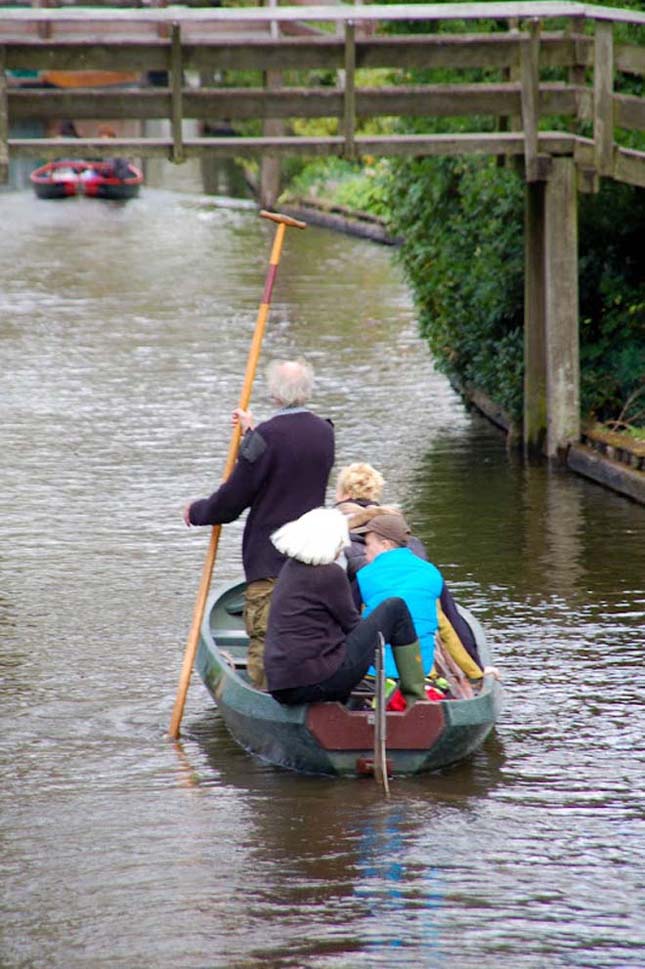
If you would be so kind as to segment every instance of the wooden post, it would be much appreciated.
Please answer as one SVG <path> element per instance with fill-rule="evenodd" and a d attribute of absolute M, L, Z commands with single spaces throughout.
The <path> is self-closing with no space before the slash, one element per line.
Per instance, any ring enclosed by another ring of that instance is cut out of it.
<path fill-rule="evenodd" d="M 613 26 L 610 22 L 596 21 L 595 28 L 594 63 L 594 142 L 596 167 L 599 175 L 613 175 L 613 139 L 614 135 L 613 96 L 614 57 L 613 52 Z"/>
<path fill-rule="evenodd" d="M 539 66 L 540 22 L 536 17 L 529 21 L 528 36 L 522 36 L 520 43 L 521 98 L 526 178 L 527 182 L 533 182 L 545 178 L 548 159 L 538 156 L 538 128 L 540 111 Z"/>
<path fill-rule="evenodd" d="M 353 21 L 348 20 L 345 27 L 344 88 L 344 112 L 343 131 L 345 140 L 344 155 L 349 160 L 355 160 L 355 133 L 356 111 L 355 78 L 356 49 L 355 44 L 355 25 Z"/>
<path fill-rule="evenodd" d="M 181 164 L 185 161 L 183 142 L 183 118 L 182 97 L 183 73 L 180 24 L 175 21 L 172 25 L 170 56 L 171 86 L 171 125 L 173 142 L 172 159 L 175 164 Z"/>
<path fill-rule="evenodd" d="M 523 435 L 525 454 L 536 456 L 544 453 L 547 429 L 547 387 L 545 333 L 544 203 L 545 182 L 526 183 L 525 196 L 525 253 L 524 316 L 524 406 Z"/>
<path fill-rule="evenodd" d="M 260 162 L 260 172 L 259 199 L 261 206 L 267 209 L 274 209 L 280 193 L 281 181 L 281 164 L 280 157 L 263 152 Z M 263 133 L 267 138 L 284 136 L 285 128 L 284 122 L 280 119 L 274 118 L 267 118 L 263 124 Z M 264 85 L 268 90 L 279 89 L 282 85 L 282 72 L 277 70 L 267 70 L 264 74 Z M 270 28 L 271 39 L 276 39 L 280 38 L 280 26 L 278 21 L 270 21 Z M 268 0 L 266 5 L 270 7 L 277 7 L 277 0 Z"/>
<path fill-rule="evenodd" d="M 6 72 L 5 68 L 6 64 L 6 48 L 0 45 L 0 183 L 6 183 L 8 179 L 8 141 L 9 133 L 8 110 L 7 83 Z"/>
<path fill-rule="evenodd" d="M 548 457 L 564 459 L 568 445 L 578 441 L 580 436 L 580 384 L 578 306 L 578 248 L 576 171 L 573 157 L 554 157 L 551 175 L 546 184 L 544 197 L 545 337 L 547 384 L 547 428 L 546 451 Z"/>
<path fill-rule="evenodd" d="M 571 38 L 574 54 L 574 62 L 568 71 L 568 81 L 570 85 L 578 89 L 583 89 L 585 85 L 586 69 L 584 63 L 580 62 L 578 47 L 578 37 L 583 34 L 584 28 L 585 18 L 581 16 L 569 18 L 565 30 L 565 34 Z M 569 129 L 577 134 L 581 132 L 582 127 L 580 117 L 580 98 L 578 93 L 576 97 L 577 107 L 577 115 L 569 124 Z"/>

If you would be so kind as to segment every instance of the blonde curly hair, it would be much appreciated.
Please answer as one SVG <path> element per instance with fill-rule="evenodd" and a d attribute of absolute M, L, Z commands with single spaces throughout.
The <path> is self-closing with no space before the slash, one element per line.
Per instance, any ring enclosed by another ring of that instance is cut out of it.
<path fill-rule="evenodd" d="M 341 469 L 337 478 L 337 494 L 350 499 L 358 499 L 370 501 L 379 501 L 385 484 L 383 476 L 369 464 L 361 462 L 355 462 Z"/>

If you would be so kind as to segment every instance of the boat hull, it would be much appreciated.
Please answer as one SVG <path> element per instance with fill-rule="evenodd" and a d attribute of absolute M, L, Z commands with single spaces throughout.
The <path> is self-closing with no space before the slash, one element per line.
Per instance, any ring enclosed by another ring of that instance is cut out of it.
<path fill-rule="evenodd" d="M 39 199 L 63 199 L 79 195 L 116 201 L 123 201 L 136 197 L 144 178 L 142 172 L 133 165 L 129 165 L 129 175 L 125 178 L 116 178 L 111 174 L 109 164 L 101 161 L 93 162 L 75 160 L 50 162 L 34 170 L 29 176 L 36 195 Z"/>
<path fill-rule="evenodd" d="M 373 768 L 374 716 L 373 711 L 351 710 L 339 703 L 322 703 L 289 707 L 279 704 L 269 694 L 252 688 L 241 672 L 245 642 L 240 606 L 244 584 L 217 588 L 209 600 L 202 625 L 196 668 L 234 739 L 249 752 L 274 765 L 308 774 L 351 775 L 370 774 Z M 481 691 L 474 699 L 420 703 L 402 712 L 388 712 L 386 716 L 386 757 L 390 774 L 415 774 L 437 770 L 464 759 L 476 751 L 493 728 L 502 706 L 502 689 L 495 676 L 487 675 Z M 481 628 L 469 614 L 465 613 L 474 628 L 483 660 L 488 663 L 490 659 Z"/>

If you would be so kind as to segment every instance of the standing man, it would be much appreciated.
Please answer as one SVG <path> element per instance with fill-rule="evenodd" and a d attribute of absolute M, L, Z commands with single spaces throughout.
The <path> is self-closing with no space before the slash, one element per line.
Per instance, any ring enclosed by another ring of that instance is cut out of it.
<path fill-rule="evenodd" d="M 334 461 L 334 434 L 332 422 L 318 417 L 304 406 L 311 396 L 314 378 L 313 368 L 304 359 L 272 361 L 267 372 L 268 389 L 272 400 L 278 409 L 270 419 L 254 427 L 252 413 L 237 408 L 233 413 L 233 424 L 239 423 L 243 434 L 236 465 L 231 475 L 210 497 L 193 501 L 183 510 L 186 525 L 202 526 L 228 523 L 238 518 L 246 508 L 250 509 L 243 533 L 242 555 L 246 581 L 244 618 L 249 640 L 247 669 L 252 682 L 257 688 L 266 689 L 263 660 L 264 644 L 271 594 L 285 557 L 270 541 L 271 534 L 287 522 L 324 503 L 327 483 Z"/>

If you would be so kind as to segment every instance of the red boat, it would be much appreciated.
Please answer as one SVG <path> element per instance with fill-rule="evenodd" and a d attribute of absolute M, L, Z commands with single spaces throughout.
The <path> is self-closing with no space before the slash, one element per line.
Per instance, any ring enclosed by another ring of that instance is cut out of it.
<path fill-rule="evenodd" d="M 126 200 L 136 196 L 143 181 L 143 174 L 140 169 L 123 159 L 103 161 L 61 160 L 47 163 L 34 170 L 29 177 L 38 198 L 47 199 L 60 199 L 78 195 L 114 200 Z"/>

